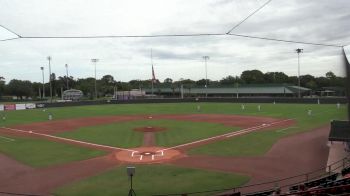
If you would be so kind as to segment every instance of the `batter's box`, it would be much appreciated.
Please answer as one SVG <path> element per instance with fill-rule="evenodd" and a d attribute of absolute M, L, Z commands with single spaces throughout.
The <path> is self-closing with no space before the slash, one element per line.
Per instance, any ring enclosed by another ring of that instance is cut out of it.
<path fill-rule="evenodd" d="M 121 161 L 126 162 L 139 163 L 164 162 L 181 156 L 182 154 L 180 151 L 172 149 L 166 150 L 162 150 L 165 148 L 157 147 L 142 147 L 140 148 L 130 149 L 121 151 L 116 153 L 116 158 Z"/>

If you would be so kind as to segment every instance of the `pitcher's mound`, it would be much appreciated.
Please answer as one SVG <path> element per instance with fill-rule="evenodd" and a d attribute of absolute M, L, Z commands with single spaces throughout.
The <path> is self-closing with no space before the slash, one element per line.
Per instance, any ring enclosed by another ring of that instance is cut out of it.
<path fill-rule="evenodd" d="M 156 163 L 165 162 L 182 156 L 182 154 L 180 151 L 172 149 L 166 150 L 162 150 L 165 148 L 157 147 L 141 147 L 139 148 L 135 148 L 128 151 L 121 151 L 116 153 L 115 156 L 118 160 L 125 162 L 136 163 Z"/>
<path fill-rule="evenodd" d="M 151 126 L 148 126 L 144 127 L 138 127 L 133 129 L 134 131 L 147 132 L 157 132 L 166 130 L 168 128 L 161 127 Z"/>

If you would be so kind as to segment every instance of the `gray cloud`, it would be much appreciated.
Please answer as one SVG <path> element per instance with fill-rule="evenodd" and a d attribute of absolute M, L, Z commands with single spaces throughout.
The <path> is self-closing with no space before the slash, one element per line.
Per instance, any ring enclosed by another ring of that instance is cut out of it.
<path fill-rule="evenodd" d="M 331 70 L 340 75 L 343 71 L 340 62 L 340 49 L 336 48 L 267 41 L 230 36 L 210 36 L 204 37 L 131 38 L 109 39 L 40 39 L 16 40 L 8 42 L 0 42 L 0 74 L 8 80 L 15 78 L 40 81 L 40 66 L 47 65 L 46 55 L 53 56 L 53 71 L 58 75 L 64 75 L 64 64 L 68 63 L 73 76 L 77 78 L 92 76 L 93 68 L 90 58 L 99 58 L 98 75 L 113 74 L 118 80 L 143 79 L 150 78 L 150 50 L 153 49 L 156 75 L 162 80 L 168 76 L 175 79 L 184 78 L 200 79 L 204 77 L 204 73 L 202 55 L 209 55 L 210 59 L 208 63 L 211 79 L 219 79 L 228 75 L 238 75 L 246 69 L 260 69 L 264 71 L 283 71 L 290 75 L 296 75 L 296 56 L 294 48 L 304 48 L 301 61 L 303 74 L 323 75 L 327 71 Z M 29 2 L 16 0 L 2 0 L 0 8 L 0 23 L 23 35 L 60 35 L 64 36 L 91 35 L 123 35 L 127 34 L 138 35 L 196 33 L 224 33 L 254 10 L 263 4 L 267 0 L 222 0 L 218 1 L 202 0 L 178 0 L 164 1 L 160 0 L 136 1 L 93 0 L 89 1 L 81 0 L 74 1 L 58 0 L 43 1 L 35 0 Z M 348 12 L 350 5 L 346 0 L 318 0 L 304 1 L 300 0 L 280 1 L 275 0 L 236 29 L 233 33 L 293 40 L 342 44 L 350 44 L 349 33 L 350 29 Z M 12 37 L 12 34 L 0 28 L 0 39 Z"/>

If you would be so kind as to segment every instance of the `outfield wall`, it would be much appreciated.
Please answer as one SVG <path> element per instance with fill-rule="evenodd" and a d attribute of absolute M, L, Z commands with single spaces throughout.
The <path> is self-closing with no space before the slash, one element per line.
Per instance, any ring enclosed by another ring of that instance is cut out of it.
<path fill-rule="evenodd" d="M 108 101 L 104 100 L 94 101 L 67 102 L 55 103 L 37 103 L 35 108 L 54 107 L 77 106 L 91 105 L 112 104 L 121 104 L 156 103 L 182 103 L 201 102 L 236 103 L 277 103 L 275 104 L 282 103 L 289 103 L 312 104 L 338 104 L 336 103 L 344 104 L 348 103 L 346 98 L 286 98 L 197 98 L 186 98 L 182 99 L 176 98 L 168 98 L 158 99 L 145 99 L 123 100 L 112 100 Z"/>

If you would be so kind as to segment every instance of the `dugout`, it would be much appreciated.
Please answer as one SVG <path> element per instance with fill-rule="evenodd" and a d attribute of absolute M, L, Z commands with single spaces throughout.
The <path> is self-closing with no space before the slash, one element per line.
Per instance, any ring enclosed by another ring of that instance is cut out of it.
<path fill-rule="evenodd" d="M 350 123 L 349 121 L 333 120 L 331 123 L 331 127 L 329 135 L 328 140 L 332 142 L 344 142 L 348 144 L 350 144 Z"/>

